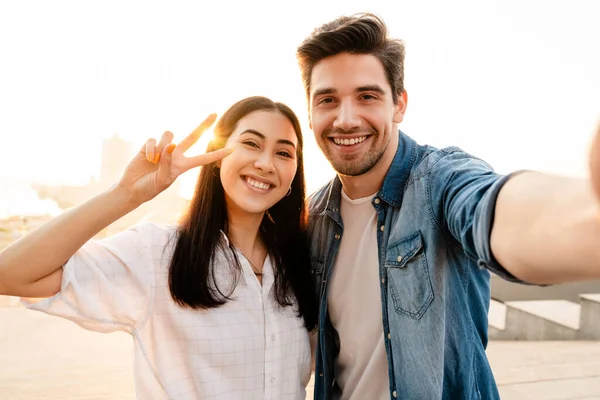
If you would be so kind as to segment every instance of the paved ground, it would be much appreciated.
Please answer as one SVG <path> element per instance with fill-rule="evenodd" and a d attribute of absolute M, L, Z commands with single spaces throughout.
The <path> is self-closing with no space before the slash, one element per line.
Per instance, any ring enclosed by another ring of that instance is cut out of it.
<path fill-rule="evenodd" d="M 99 400 L 131 400 L 135 398 L 131 371 L 132 357 L 130 338 L 120 333 L 105 335 L 86 331 L 69 322 L 19 308 L 0 308 L 0 399 L 5 400 L 72 400 L 76 399 Z M 600 400 L 600 342 L 491 342 L 488 353 L 500 390 L 502 399 L 508 400 L 593 399 Z"/>

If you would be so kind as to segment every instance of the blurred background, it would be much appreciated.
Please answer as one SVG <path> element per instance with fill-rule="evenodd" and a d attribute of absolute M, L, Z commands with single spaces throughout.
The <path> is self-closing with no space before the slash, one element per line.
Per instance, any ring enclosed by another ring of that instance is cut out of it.
<path fill-rule="evenodd" d="M 600 115 L 600 3 L 594 0 L 411 1 L 277 1 L 227 2 L 96 1 L 0 1 L 0 249 L 43 222 L 115 184 L 132 155 L 150 137 L 158 138 L 166 130 L 172 130 L 180 141 L 211 112 L 221 113 L 234 102 L 249 95 L 264 95 L 291 105 L 303 121 L 307 183 L 310 193 L 333 177 L 333 171 L 317 147 L 307 123 L 307 108 L 294 50 L 314 28 L 338 16 L 366 11 L 378 13 L 388 24 L 391 34 L 406 42 L 405 84 L 409 98 L 407 114 L 400 128 L 421 143 L 440 147 L 455 145 L 489 162 L 501 174 L 520 169 L 535 169 L 563 175 L 586 177 L 588 145 Z M 0 340 L 11 341 L 9 353 L 0 351 L 0 365 L 21 365 L 29 375 L 30 361 L 43 370 L 53 364 L 49 353 L 48 365 L 28 353 L 27 339 L 66 351 L 36 330 L 37 316 L 0 314 Z M 145 220 L 175 222 L 191 196 L 198 170 L 189 171 L 169 190 L 99 234 L 103 237 Z M 577 302 L 581 293 L 600 293 L 600 281 L 540 288 L 515 285 L 493 278 L 493 298 L 502 301 L 554 299 Z M 0 368 L 0 398 L 17 398 L 26 383 Z M 201 153 L 211 135 L 207 135 L 189 153 Z M 46 398 L 43 390 L 36 394 L 34 385 L 27 398 Z M 60 320 L 55 337 L 66 339 Z M 15 299 L 0 299 L 0 304 L 15 306 Z"/>

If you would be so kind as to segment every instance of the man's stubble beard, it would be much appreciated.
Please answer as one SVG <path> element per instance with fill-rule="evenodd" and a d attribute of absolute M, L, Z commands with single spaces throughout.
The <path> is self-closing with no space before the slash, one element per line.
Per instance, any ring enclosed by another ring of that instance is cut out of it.
<path fill-rule="evenodd" d="M 324 152 L 334 170 L 340 175 L 347 176 L 359 176 L 366 173 L 376 166 L 383 156 L 391 139 L 391 135 L 385 144 L 384 144 L 378 149 L 371 148 L 363 158 L 358 160 L 349 160 L 345 161 L 341 160 L 333 160 L 329 150 Z M 376 140 L 379 134 L 375 132 L 369 139 Z"/>

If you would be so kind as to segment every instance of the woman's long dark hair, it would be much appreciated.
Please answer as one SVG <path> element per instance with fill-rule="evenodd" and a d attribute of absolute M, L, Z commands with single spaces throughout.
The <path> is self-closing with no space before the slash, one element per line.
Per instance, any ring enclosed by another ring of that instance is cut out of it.
<path fill-rule="evenodd" d="M 244 99 L 236 103 L 226 111 L 215 126 L 214 137 L 206 151 L 213 151 L 224 147 L 240 119 L 255 111 L 272 111 L 281 113 L 292 123 L 298 139 L 297 158 L 297 170 L 291 185 L 291 192 L 268 210 L 261 223 L 260 234 L 274 263 L 274 297 L 282 307 L 292 306 L 295 299 L 298 306 L 298 316 L 304 318 L 306 329 L 313 330 L 317 322 L 317 300 L 314 296 L 314 285 L 310 267 L 310 259 L 306 229 L 307 217 L 305 206 L 305 185 L 302 148 L 303 144 L 301 128 L 297 117 L 289 107 L 264 97 L 257 96 Z M 221 306 L 230 299 L 231 291 L 217 287 L 213 262 L 219 245 L 233 263 L 234 285 L 238 282 L 241 275 L 241 268 L 232 246 L 226 248 L 222 239 L 221 230 L 227 232 L 227 212 L 224 191 L 216 165 L 210 164 L 201 168 L 194 195 L 187 211 L 180 220 L 177 240 L 169 271 L 169 287 L 173 300 L 181 306 L 196 309 L 207 309 Z"/>

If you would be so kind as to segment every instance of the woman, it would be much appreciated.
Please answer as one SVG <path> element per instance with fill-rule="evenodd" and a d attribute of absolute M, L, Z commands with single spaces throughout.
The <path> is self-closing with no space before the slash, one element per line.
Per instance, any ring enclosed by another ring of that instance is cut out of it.
<path fill-rule="evenodd" d="M 63 214 L 13 244 L 0 253 L 0 294 L 27 297 L 50 297 L 27 307 L 72 320 L 84 328 L 101 332 L 124 331 L 132 335 L 135 345 L 135 373 L 137 397 L 143 399 L 303 399 L 310 374 L 311 358 L 308 332 L 315 328 L 317 307 L 312 285 L 305 232 L 304 183 L 301 130 L 296 115 L 286 106 L 262 97 L 250 97 L 235 104 L 221 117 L 214 130 L 215 137 L 204 155 L 187 158 L 184 153 L 215 120 L 212 115 L 178 145 L 171 143 L 173 135 L 166 131 L 158 144 L 151 138 L 129 164 L 119 183 L 106 192 Z M 102 229 L 169 187 L 180 174 L 196 166 L 202 166 L 194 195 L 188 211 L 176 227 L 146 223 L 101 241 L 89 241 Z"/>

